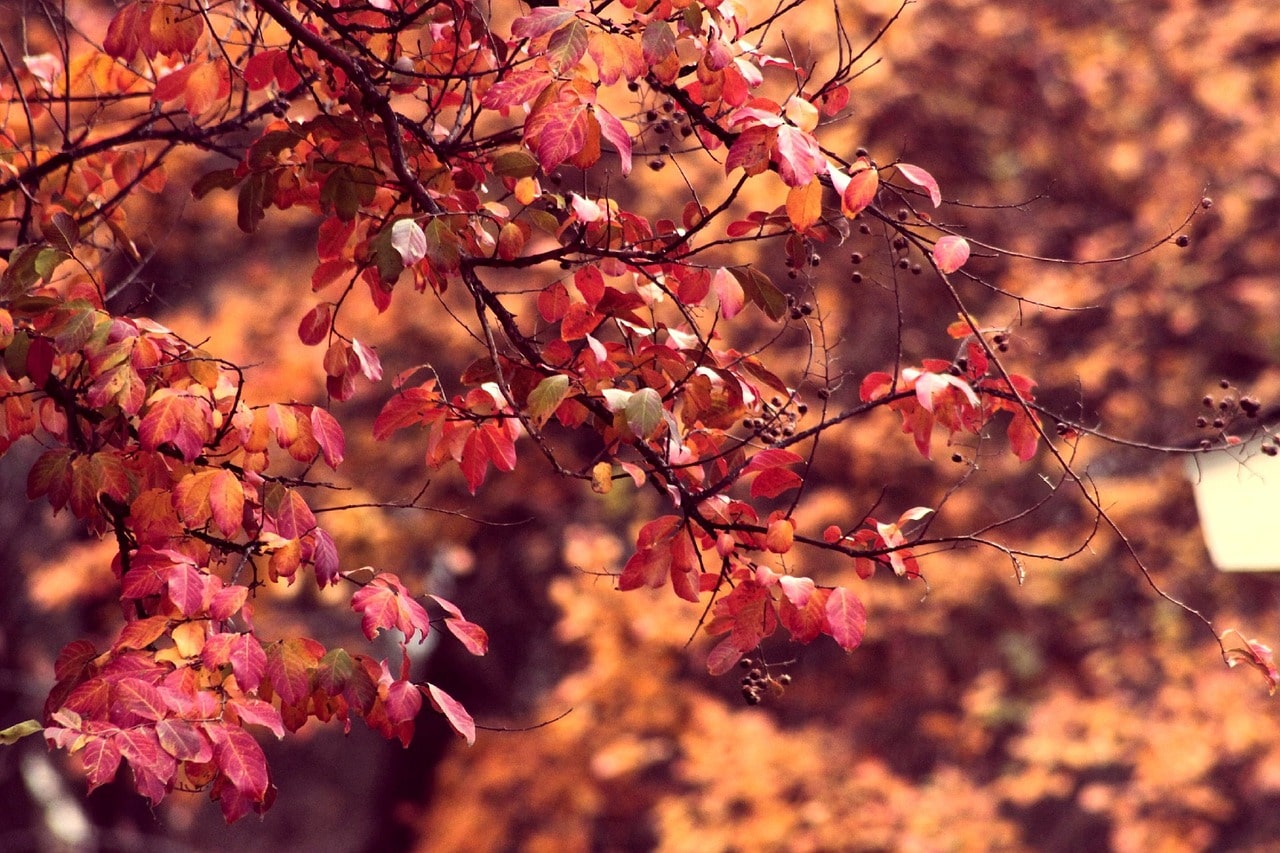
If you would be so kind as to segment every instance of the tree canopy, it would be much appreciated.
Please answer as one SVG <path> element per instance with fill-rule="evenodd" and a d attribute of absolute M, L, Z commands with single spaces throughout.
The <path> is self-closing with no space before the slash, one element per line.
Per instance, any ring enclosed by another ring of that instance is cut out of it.
<path fill-rule="evenodd" d="M 490 637 L 443 589 L 386 568 L 379 553 L 352 562 L 334 531 L 366 502 L 333 497 L 361 476 L 344 466 L 353 422 L 388 446 L 412 443 L 427 477 L 479 496 L 528 469 L 606 501 L 632 501 L 639 515 L 611 581 L 619 591 L 654 589 L 688 602 L 680 631 L 712 638 L 703 653 L 711 676 L 742 668 L 741 699 L 752 706 L 784 697 L 791 679 L 781 648 L 820 641 L 852 653 L 869 632 L 864 586 L 878 575 L 926 595 L 929 571 L 976 547 L 1020 581 L 1032 560 L 1069 561 L 1106 538 L 1122 563 L 1211 634 L 1227 663 L 1255 666 L 1273 689 L 1277 675 L 1266 645 L 1213 623 L 1165 590 L 1078 459 L 1084 445 L 1105 443 L 1165 454 L 1234 449 L 1259 426 L 1260 400 L 1227 381 L 1193 445 L 1104 433 L 1078 400 L 1038 401 L 1035 376 L 1053 362 L 1020 345 L 1022 313 L 1072 315 L 1075 300 L 999 286 L 990 275 L 1000 261 L 1073 268 L 1186 248 L 1191 221 L 1214 207 L 1211 198 L 1188 198 L 1174 224 L 1121 254 L 1068 260 L 985 241 L 970 220 L 1005 214 L 952 195 L 923 148 L 904 161 L 844 132 L 878 44 L 899 23 L 905 4 L 868 27 L 838 6 L 804 0 L 759 10 L 734 0 L 506 5 L 455 0 L 198 4 L 138 1 L 75 21 L 48 9 L 44 50 L 7 54 L 0 205 L 7 265 L 0 277 L 0 451 L 35 446 L 25 490 L 110 543 L 117 618 L 105 643 L 76 638 L 59 653 L 42 718 L 23 730 L 81 757 L 90 790 L 112 780 L 123 763 L 153 805 L 175 789 L 209 791 L 228 821 L 270 808 L 276 793 L 256 732 L 283 737 L 314 720 L 365 724 L 408 746 L 426 704 L 470 744 L 477 721 L 451 692 L 413 673 L 415 650 L 437 634 L 481 657 Z M 315 259 L 291 282 L 295 332 L 324 373 L 323 386 L 256 387 L 256 360 L 180 334 L 145 313 L 155 214 L 180 194 L 225 212 L 247 242 L 279 216 L 306 230 Z M 259 629 L 254 606 L 268 588 L 306 583 L 344 598 L 368 641 L 394 639 L 392 653 Z M 840 442 L 883 441 L 886 418 L 923 464 L 956 470 L 944 492 L 918 496 L 908 467 L 861 466 L 874 482 L 869 503 L 833 512 L 823 489 Z M 400 313 L 452 331 L 448 351 L 403 349 L 378 331 Z M 1044 488 L 1016 506 L 992 497 L 1002 477 L 1029 466 Z M 1059 512 L 1084 520 L 1079 538 L 1047 546 L 1031 532 Z M 874 362 L 865 342 L 892 345 Z M 426 487 L 403 505 L 425 509 Z"/>

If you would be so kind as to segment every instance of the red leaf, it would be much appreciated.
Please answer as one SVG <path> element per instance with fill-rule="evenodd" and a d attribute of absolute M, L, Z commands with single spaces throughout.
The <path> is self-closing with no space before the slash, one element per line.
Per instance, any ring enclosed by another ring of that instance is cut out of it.
<path fill-rule="evenodd" d="M 85 770 L 89 793 L 102 785 L 113 780 L 117 772 L 121 758 L 121 754 L 113 739 L 105 738 L 91 738 L 82 751 L 81 758 Z"/>
<path fill-rule="evenodd" d="M 235 713 L 242 724 L 258 725 L 267 728 L 279 739 L 284 737 L 285 731 L 280 713 L 273 705 L 260 699 L 246 697 L 229 700 L 228 705 Z"/>
<path fill-rule="evenodd" d="M 324 654 L 324 648 L 317 642 L 308 638 L 293 638 L 269 645 L 266 649 L 267 660 L 266 673 L 276 694 L 287 704 L 293 705 L 306 698 L 312 690 L 312 673 Z"/>
<path fill-rule="evenodd" d="M 209 596 L 209 576 L 188 562 L 173 567 L 168 574 L 166 589 L 169 600 L 184 617 L 192 617 L 205 609 Z"/>
<path fill-rule="evenodd" d="M 430 630 L 430 620 L 424 608 L 413 598 L 395 575 L 382 572 L 353 595 L 351 605 L 353 609 L 362 616 L 362 630 L 369 639 L 374 639 L 380 629 L 396 629 L 404 634 L 406 642 L 412 639 L 415 633 L 419 633 L 424 641 Z"/>
<path fill-rule="evenodd" d="M 618 590 L 625 591 L 644 587 L 659 588 L 665 585 L 670 570 L 672 557 L 669 544 L 665 543 L 661 546 L 638 549 L 627 561 L 618 580 Z"/>
<path fill-rule="evenodd" d="M 563 9 L 555 7 L 533 8 L 530 13 L 513 21 L 511 30 L 513 38 L 522 39 L 532 39 L 559 29 L 575 17 L 576 13 L 573 9 Z"/>
<path fill-rule="evenodd" d="M 1036 453 L 1040 436 L 1037 426 L 1038 420 L 1034 412 L 1020 410 L 1015 413 L 1007 429 L 1007 436 L 1014 454 L 1023 462 L 1030 460 Z"/>
<path fill-rule="evenodd" d="M 222 773 L 237 790 L 255 802 L 262 802 L 265 798 L 270 785 L 266 758 L 260 746 L 252 736 L 239 727 L 223 725 L 207 725 L 206 730 L 214 744 L 214 757 Z"/>
<path fill-rule="evenodd" d="M 879 185 L 878 170 L 873 167 L 867 166 L 859 161 L 864 167 L 854 172 L 850 177 L 847 185 L 842 192 L 842 212 L 848 217 L 853 217 L 872 204 L 875 200 Z"/>
<path fill-rule="evenodd" d="M 446 627 L 464 646 L 473 655 L 481 656 L 486 654 L 488 646 L 487 632 L 478 624 L 466 620 L 460 610 L 450 602 L 435 595 L 429 596 L 449 614 L 445 621 Z"/>
<path fill-rule="evenodd" d="M 159 803 L 166 794 L 176 772 L 176 760 L 161 748 L 155 729 L 146 725 L 120 730 L 113 738 L 123 757 L 128 760 L 133 771 L 136 789 L 155 804 Z"/>
<path fill-rule="evenodd" d="M 61 681 L 78 677 L 97 655 L 96 649 L 91 642 L 82 639 L 69 643 L 61 649 L 54 663 L 54 673 L 56 678 Z"/>
<path fill-rule="evenodd" d="M 267 87 L 275 78 L 274 64 L 281 51 L 277 50 L 264 50 L 255 54 L 244 63 L 242 75 L 246 85 L 251 91 L 256 91 Z"/>
<path fill-rule="evenodd" d="M 826 615 L 829 623 L 831 636 L 847 651 L 852 651 L 861 643 L 865 633 L 867 618 L 865 607 L 859 599 L 843 588 L 838 587 L 830 591 L 826 604 Z"/>
<path fill-rule="evenodd" d="M 440 412 L 442 401 L 435 389 L 435 380 L 429 380 L 422 385 L 405 389 L 388 400 L 374 422 L 373 433 L 376 440 L 384 440 L 398 430 L 412 425 L 429 421 Z"/>
<path fill-rule="evenodd" d="M 415 685 L 407 681 L 397 680 L 388 685 L 384 706 L 386 717 L 403 746 L 407 747 L 412 738 L 414 720 L 422 705 L 422 694 Z"/>
<path fill-rule="evenodd" d="M 716 676 L 724 674 L 733 668 L 742 657 L 744 652 L 740 651 L 734 643 L 732 638 L 728 637 L 717 644 L 708 655 L 707 666 L 709 674 Z"/>
<path fill-rule="evenodd" d="M 267 656 L 256 636 L 251 633 L 236 634 L 228 647 L 227 660 L 231 667 L 237 683 L 243 691 L 251 692 L 256 690 L 266 673 Z"/>
<path fill-rule="evenodd" d="M 456 732 L 463 736 L 469 746 L 475 743 L 475 722 L 464 706 L 444 691 L 429 682 L 426 687 L 433 706 L 444 715 Z"/>
<path fill-rule="evenodd" d="M 145 450 L 158 450 L 161 445 L 168 444 L 178 450 L 185 462 L 191 462 L 201 453 L 204 443 L 211 434 L 208 404 L 188 395 L 171 392 L 159 392 L 152 400 L 138 427 L 139 440 Z"/>
<path fill-rule="evenodd" d="M 345 450 L 345 437 L 342 429 L 335 418 L 327 411 L 319 407 L 312 407 L 310 415 L 313 436 L 319 445 L 326 463 L 331 469 L 335 469 L 343 461 Z"/>
<path fill-rule="evenodd" d="M 165 719 L 156 724 L 156 733 L 160 746 L 170 755 L 177 760 L 201 763 L 210 761 L 214 756 L 212 745 L 204 734 L 191 722 L 181 719 Z"/>
<path fill-rule="evenodd" d="M 947 274 L 957 271 L 967 262 L 970 254 L 970 248 L 968 243 L 964 238 L 953 235 L 947 235 L 938 239 L 932 250 L 932 256 L 938 268 L 942 273 Z"/>
<path fill-rule="evenodd" d="M 788 590 L 788 585 L 784 583 L 783 587 L 785 595 L 781 603 L 779 616 L 782 624 L 788 631 L 794 641 L 801 643 L 809 643 L 821 634 L 830 632 L 830 625 L 827 614 L 827 605 L 831 590 L 820 588 L 813 588 L 805 598 Z"/>
<path fill-rule="evenodd" d="M 481 100 L 482 106 L 491 109 L 503 109 L 528 103 L 538 98 L 554 78 L 548 70 L 519 70 L 505 76 L 488 90 Z"/>
<path fill-rule="evenodd" d="M 776 467 L 763 470 L 753 481 L 750 490 L 751 497 L 757 497 L 774 498 L 791 489 L 799 487 L 803 484 L 803 479 L 796 473 L 785 468 Z"/>
<path fill-rule="evenodd" d="M 305 345 L 312 346 L 320 344 L 327 338 L 331 325 L 333 313 L 333 303 L 323 302 L 313 307 L 300 321 L 298 333 L 300 341 Z"/>

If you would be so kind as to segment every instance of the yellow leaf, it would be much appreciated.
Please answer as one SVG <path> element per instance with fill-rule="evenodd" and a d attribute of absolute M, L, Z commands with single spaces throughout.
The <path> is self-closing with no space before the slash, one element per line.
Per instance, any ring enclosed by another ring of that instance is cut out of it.
<path fill-rule="evenodd" d="M 20 739 L 43 731 L 43 726 L 36 719 L 30 719 L 0 730 L 0 745 L 6 746 L 15 744 Z"/>
<path fill-rule="evenodd" d="M 606 461 L 601 461 L 594 466 L 592 470 L 592 490 L 599 494 L 608 494 L 612 488 L 612 464 Z"/>

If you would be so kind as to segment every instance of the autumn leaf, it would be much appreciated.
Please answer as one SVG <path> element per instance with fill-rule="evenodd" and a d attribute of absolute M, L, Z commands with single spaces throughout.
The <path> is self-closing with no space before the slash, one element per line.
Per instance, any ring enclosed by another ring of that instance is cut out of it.
<path fill-rule="evenodd" d="M 428 695 L 434 708 L 444 715 L 456 732 L 464 738 L 469 746 L 475 743 L 476 731 L 474 720 L 464 706 L 447 693 L 433 684 L 427 684 Z"/>
<path fill-rule="evenodd" d="M 821 218 L 822 184 L 816 179 L 803 186 L 792 187 L 788 193 L 786 201 L 786 208 L 788 216 L 793 226 L 799 231 L 805 231 L 818 222 Z"/>
<path fill-rule="evenodd" d="M 846 652 L 852 651 L 860 645 L 865 633 L 867 618 L 865 607 L 859 599 L 843 588 L 838 587 L 830 591 L 826 604 L 826 613 L 831 635 Z"/>
<path fill-rule="evenodd" d="M 424 608 L 411 595 L 395 575 L 383 572 L 379 574 L 352 596 L 351 607 L 362 616 L 362 630 L 369 639 L 374 639 L 380 630 L 391 629 L 400 631 L 407 642 L 413 639 L 415 633 L 420 633 L 419 642 L 425 640 L 430 630 L 430 620 Z"/>
<path fill-rule="evenodd" d="M 941 205 L 941 194 L 937 182 L 930 173 L 920 167 L 904 163 L 897 163 L 896 168 L 901 175 L 909 181 L 925 189 L 929 196 L 931 202 L 935 208 Z"/>
<path fill-rule="evenodd" d="M 942 273 L 947 274 L 957 271 L 967 262 L 970 254 L 970 248 L 968 243 L 964 238 L 953 235 L 946 235 L 938 239 L 932 250 L 932 256 L 936 265 Z"/>

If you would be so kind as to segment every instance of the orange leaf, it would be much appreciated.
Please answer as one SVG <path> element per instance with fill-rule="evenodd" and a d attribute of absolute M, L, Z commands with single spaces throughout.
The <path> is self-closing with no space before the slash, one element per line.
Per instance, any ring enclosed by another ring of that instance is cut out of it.
<path fill-rule="evenodd" d="M 822 184 L 818 181 L 813 179 L 808 184 L 791 188 L 786 199 L 786 211 L 791 222 L 797 231 L 804 231 L 808 229 L 820 220 L 821 216 Z"/>

